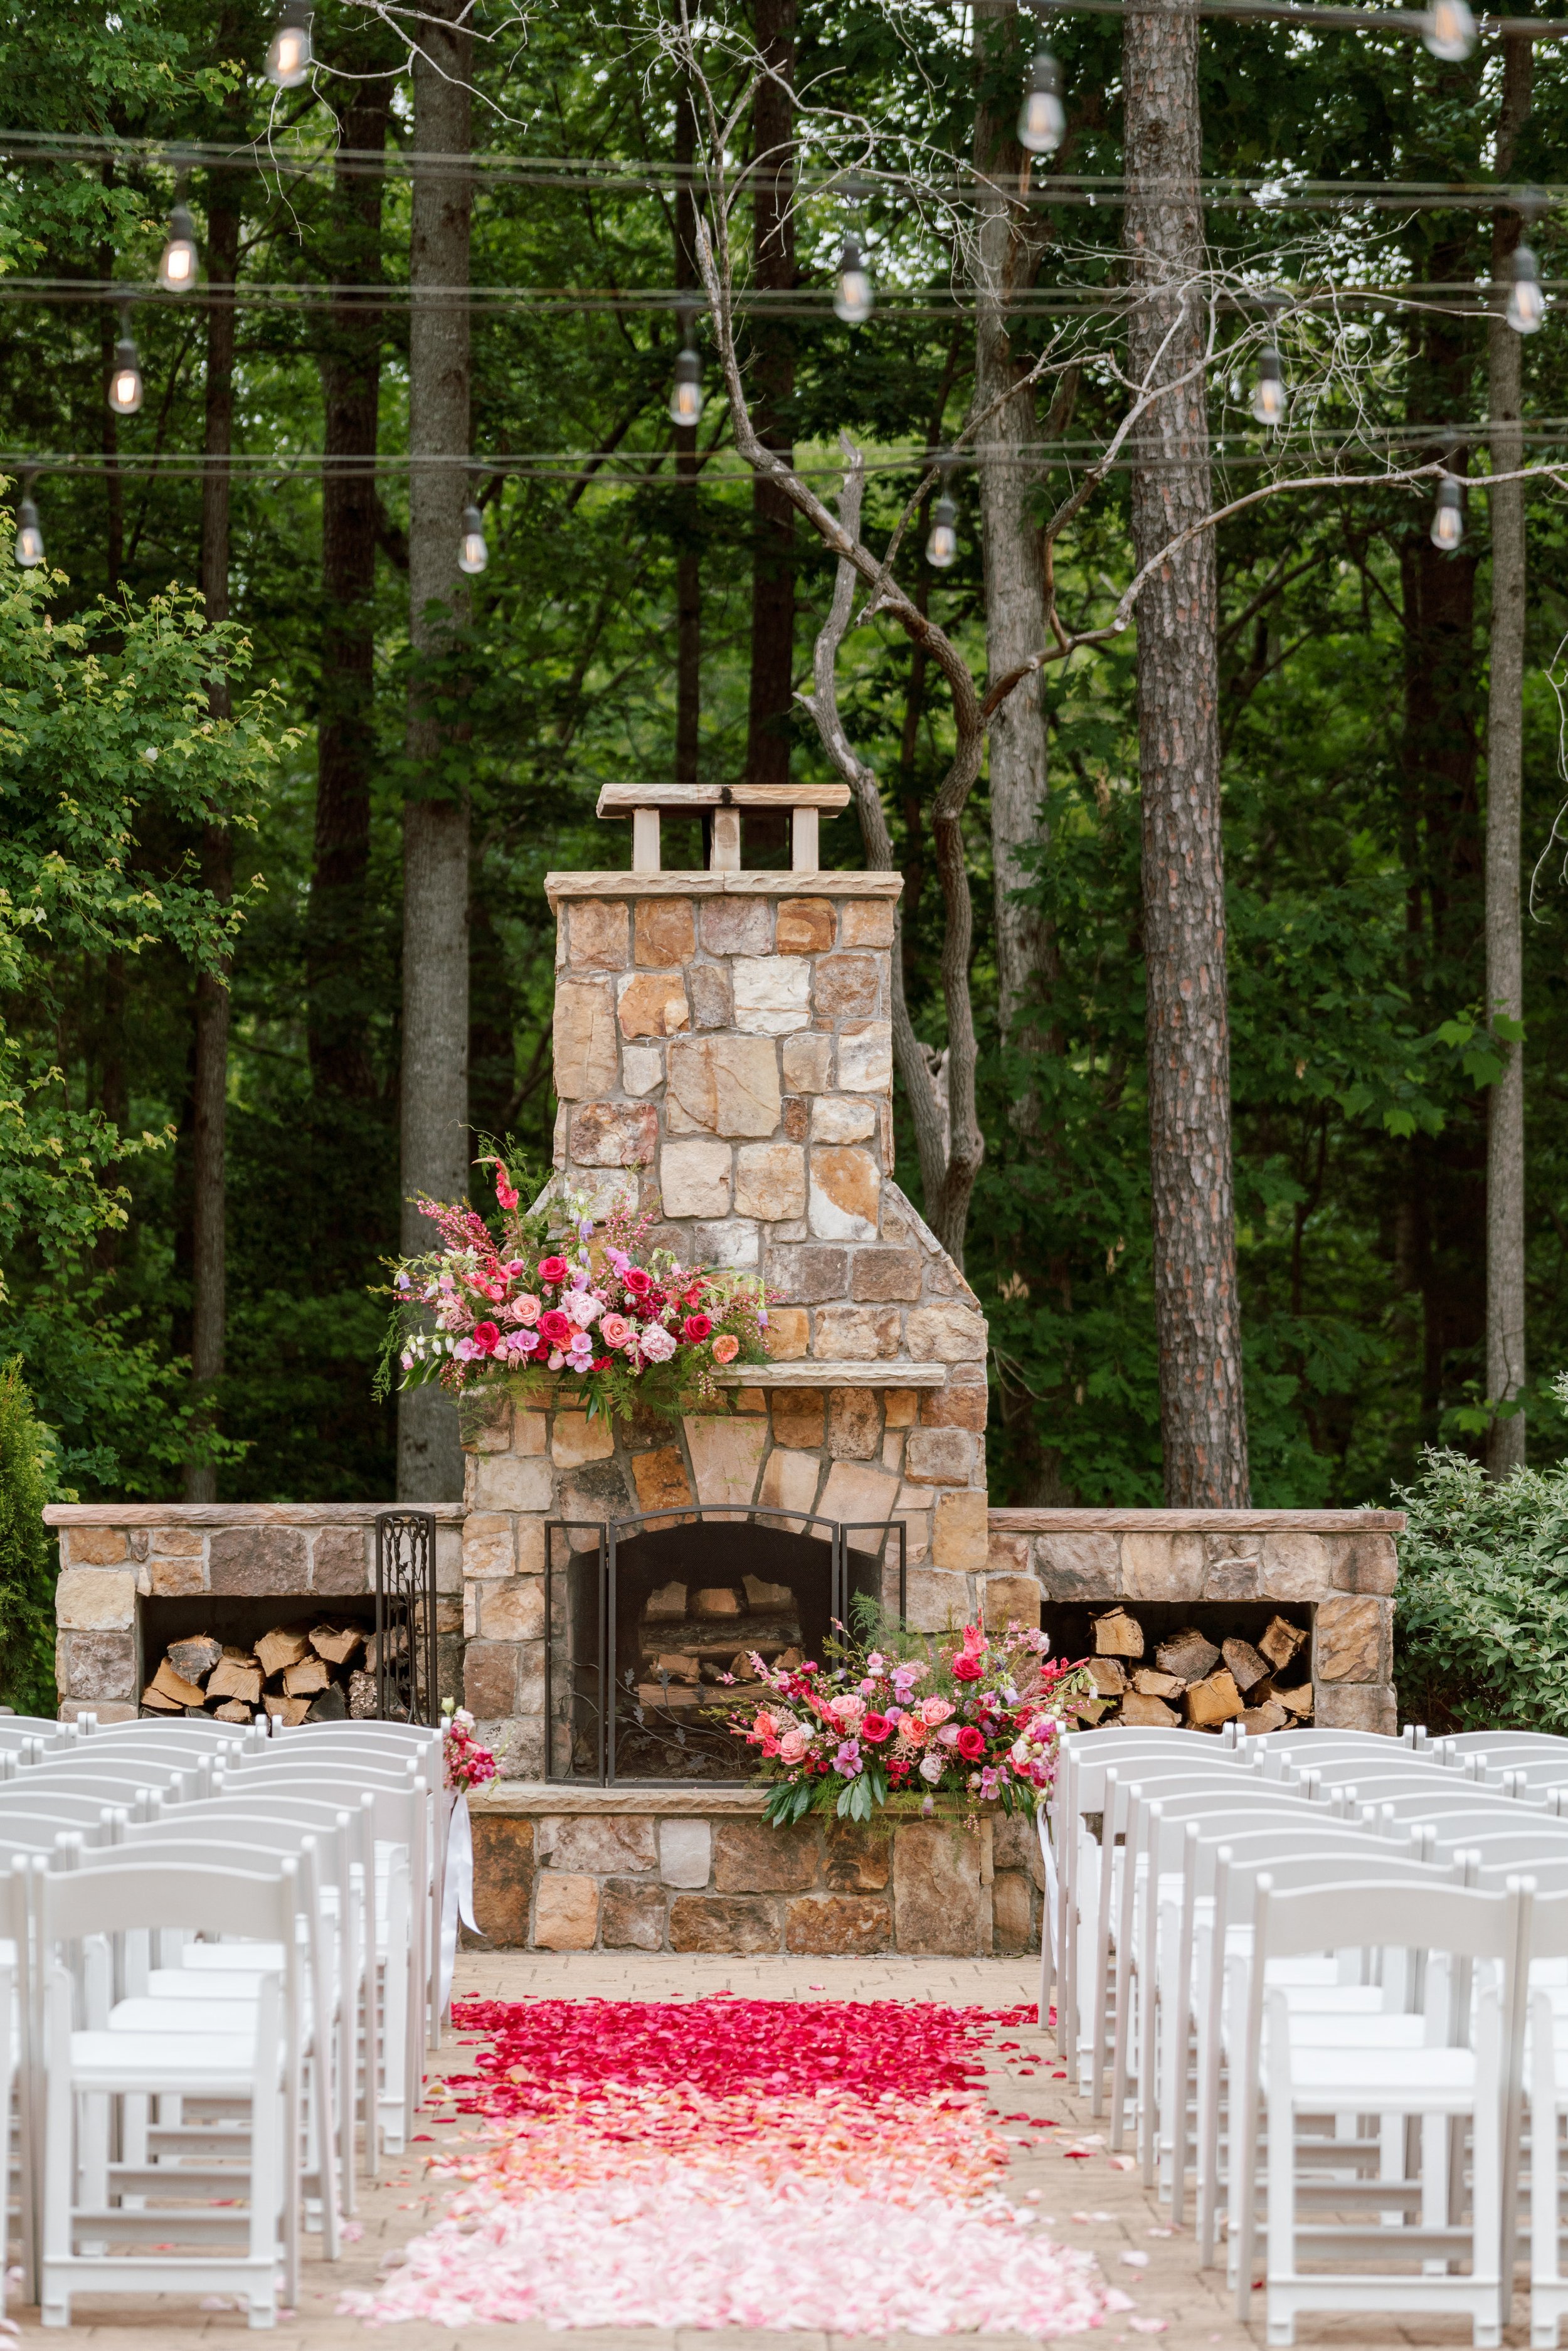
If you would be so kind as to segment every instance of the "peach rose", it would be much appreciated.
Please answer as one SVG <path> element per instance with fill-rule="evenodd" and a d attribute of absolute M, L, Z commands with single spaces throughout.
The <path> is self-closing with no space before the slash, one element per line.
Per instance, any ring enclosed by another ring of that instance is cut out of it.
<path fill-rule="evenodd" d="M 716 1362 L 723 1366 L 734 1362 L 739 1353 L 739 1341 L 734 1334 L 721 1333 L 713 1342 L 713 1353 Z"/>

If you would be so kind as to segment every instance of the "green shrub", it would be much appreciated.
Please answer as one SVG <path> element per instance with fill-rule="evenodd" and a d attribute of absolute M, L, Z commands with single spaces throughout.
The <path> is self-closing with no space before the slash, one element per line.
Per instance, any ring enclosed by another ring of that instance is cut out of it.
<path fill-rule="evenodd" d="M 1493 1482 L 1477 1462 L 1451 1451 L 1433 1449 L 1414 1486 L 1396 1496 L 1409 1515 L 1408 1530 L 1399 1541 L 1400 1572 L 1396 1615 L 1396 1674 L 1401 1719 L 1423 1721 L 1432 1731 L 1511 1727 L 1568 1734 L 1568 1462 Z"/>
<path fill-rule="evenodd" d="M 37 1417 L 18 1357 L 0 1368 L 0 1701 L 21 1712 L 53 1715 L 57 1709 L 54 1671 L 54 1543 L 40 1514 L 57 1491 L 55 1447 L 50 1431 Z"/>

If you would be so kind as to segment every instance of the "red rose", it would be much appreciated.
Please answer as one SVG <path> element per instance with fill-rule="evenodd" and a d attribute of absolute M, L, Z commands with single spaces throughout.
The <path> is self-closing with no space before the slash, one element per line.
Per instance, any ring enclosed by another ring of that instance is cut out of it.
<path fill-rule="evenodd" d="M 699 1343 L 708 1338 L 713 1329 L 711 1319 L 706 1314 L 698 1312 L 686 1315 L 683 1326 L 683 1332 L 686 1341 L 693 1343 Z"/>
<path fill-rule="evenodd" d="M 634 1266 L 628 1269 L 622 1278 L 625 1287 L 633 1296 L 642 1297 L 646 1295 L 652 1288 L 652 1279 L 644 1270 Z"/>
<path fill-rule="evenodd" d="M 985 1740 L 981 1730 L 972 1726 L 967 1726 L 959 1731 L 956 1742 L 957 1751 L 967 1761 L 977 1761 L 983 1756 L 985 1750 Z"/>
<path fill-rule="evenodd" d="M 559 1256 L 553 1256 L 541 1260 L 538 1270 L 538 1279 L 548 1282 L 561 1282 L 568 1277 L 568 1260 Z"/>
<path fill-rule="evenodd" d="M 570 1343 L 574 1327 L 563 1313 L 551 1310 L 541 1314 L 537 1327 L 540 1337 L 552 1347 L 563 1347 Z"/>
<path fill-rule="evenodd" d="M 493 1353 L 498 1343 L 500 1334 L 497 1325 L 487 1321 L 476 1323 L 472 1333 L 474 1344 L 486 1353 Z"/>
<path fill-rule="evenodd" d="M 864 1716 L 859 1728 L 858 1735 L 861 1740 L 874 1744 L 880 1744 L 886 1740 L 892 1733 L 894 1726 L 884 1715 L 873 1711 Z"/>
<path fill-rule="evenodd" d="M 957 1654 L 952 1660 L 952 1671 L 955 1678 L 963 1682 L 976 1681 L 981 1678 L 984 1669 L 982 1660 L 977 1656 L 966 1652 Z M 543 1328 L 542 1317 L 539 1328 Z"/>

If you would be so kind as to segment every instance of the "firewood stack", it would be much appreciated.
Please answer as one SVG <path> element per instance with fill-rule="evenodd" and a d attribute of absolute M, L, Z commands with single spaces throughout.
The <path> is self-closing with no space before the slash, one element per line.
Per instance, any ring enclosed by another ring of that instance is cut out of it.
<path fill-rule="evenodd" d="M 1182 1727 L 1212 1733 L 1234 1719 L 1248 1734 L 1261 1735 L 1313 1716 L 1312 1677 L 1300 1655 L 1309 1635 L 1276 1614 L 1256 1645 L 1239 1637 L 1224 1638 L 1218 1646 L 1195 1627 L 1184 1628 L 1158 1644 L 1149 1665 L 1144 1627 L 1125 1608 L 1118 1607 L 1095 1619 L 1095 1655 L 1089 1663 L 1102 1707 L 1097 1720 L 1135 1726 Z"/>
<path fill-rule="evenodd" d="M 142 1715 L 209 1715 L 228 1722 L 249 1724 L 261 1710 L 289 1728 L 308 1720 L 372 1718 L 376 1711 L 376 1635 L 361 1626 L 340 1620 L 277 1625 L 248 1648 L 227 1645 L 209 1634 L 195 1635 L 172 1642 L 141 1698 Z M 395 1630 L 389 1637 L 394 1644 L 407 1637 Z"/>

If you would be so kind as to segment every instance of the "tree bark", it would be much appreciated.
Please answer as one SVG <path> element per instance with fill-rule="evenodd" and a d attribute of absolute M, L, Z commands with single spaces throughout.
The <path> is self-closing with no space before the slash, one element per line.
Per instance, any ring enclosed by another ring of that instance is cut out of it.
<path fill-rule="evenodd" d="M 1225 913 L 1218 718 L 1217 582 L 1213 532 L 1202 531 L 1149 577 L 1138 609 L 1137 661 L 1155 1287 L 1166 1499 L 1170 1507 L 1244 1507 L 1249 1495 L 1233 1207 Z M 1129 360 L 1134 378 L 1171 381 L 1197 363 L 1204 348 L 1204 303 L 1196 281 L 1205 266 L 1197 66 L 1200 21 L 1191 5 L 1163 5 L 1126 16 L 1124 54 L 1127 201 L 1124 232 L 1130 277 Z M 1161 397 L 1138 432 L 1130 482 L 1136 561 L 1151 562 L 1174 536 L 1198 523 L 1212 506 L 1205 382 L 1202 375 Z"/>
<path fill-rule="evenodd" d="M 1526 621 L 1527 550 L 1523 484 L 1500 482 L 1489 492 L 1492 555 L 1485 852 L 1486 994 L 1490 1018 L 1520 1022 L 1523 1016 L 1520 887 L 1522 773 L 1522 703 Z M 1520 1395 L 1526 1377 L 1524 1062 L 1522 1042 L 1501 1040 L 1497 1049 L 1504 1068 L 1488 1095 L 1486 1376 L 1488 1397 L 1501 1404 Z M 1489 320 L 1489 405 L 1492 472 L 1499 475 L 1522 466 L 1522 340 L 1497 309 Z M 1504 42 L 1504 85 L 1494 162 L 1499 177 L 1511 177 L 1518 134 L 1530 110 L 1533 46 L 1527 38 Z M 1527 1424 L 1523 1411 L 1493 1420 L 1488 1434 L 1487 1468 L 1498 1479 L 1524 1468 Z M 1498 211 L 1493 221 L 1492 277 L 1502 287 L 1521 233 L 1518 213 Z"/>
<path fill-rule="evenodd" d="M 366 1040 L 364 982 L 365 891 L 370 852 L 371 789 L 375 758 L 373 599 L 380 514 L 375 476 L 382 320 L 375 288 L 382 279 L 382 223 L 384 181 L 379 173 L 339 171 L 333 189 L 323 262 L 337 295 L 329 309 L 320 366 L 324 415 L 322 506 L 323 613 L 313 866 L 307 929 L 308 1045 L 314 1094 L 322 1111 L 334 1096 L 365 1100 L 375 1089 Z M 385 144 L 393 87 L 385 35 L 378 42 L 360 38 L 338 62 L 368 75 L 350 81 L 338 116 L 340 145 L 345 150 L 379 152 Z"/>
<path fill-rule="evenodd" d="M 974 153 L 981 192 L 975 273 L 976 337 L 975 410 L 984 418 L 975 440 L 981 516 L 988 673 L 993 680 L 1011 671 L 1041 648 L 1046 630 L 1044 576 L 1040 538 L 1028 507 L 1039 464 L 1027 451 L 1037 435 L 1035 400 L 1029 386 L 1004 397 L 1017 379 L 1007 323 L 1013 298 L 1033 277 L 1032 262 L 1014 209 L 987 183 L 1019 183 L 1025 157 L 1015 135 L 1016 91 L 1023 72 L 1021 49 L 1011 33 L 1019 19 L 1016 0 L 975 0 L 975 42 L 983 93 L 976 110 Z M 1038 909 L 1020 904 L 1019 895 L 1034 879 L 1031 856 L 1046 841 L 1047 747 L 1042 677 L 1038 671 L 1022 683 L 998 712 L 990 730 L 988 765 L 999 1021 L 1003 1042 L 1030 1040 L 1021 1010 L 1037 989 L 1047 952 L 1047 929 Z M 1019 72 L 1006 78 L 1015 93 L 1012 112 L 998 114 L 986 103 L 987 67 L 1001 63 L 998 46 L 1002 27 L 1019 56 Z"/>
<path fill-rule="evenodd" d="M 200 1426 L 214 1425 L 213 1399 L 225 1370 L 226 1311 L 226 1095 L 230 1003 L 228 967 L 221 975 L 200 972 L 196 980 L 192 1150 L 193 1216 L 191 1360 Z M 201 569 L 205 619 L 214 626 L 229 618 L 230 508 L 235 313 L 231 293 L 236 277 L 241 221 L 239 176 L 214 172 L 209 186 L 207 250 L 208 294 Z M 225 903 L 233 894 L 233 841 L 226 827 L 214 822 L 203 829 L 203 885 Z M 190 1502 L 217 1499 L 216 1465 L 192 1460 L 185 1468 L 184 1493 Z M 232 715 L 227 675 L 217 675 L 209 687 L 209 715 L 221 722 Z"/>
<path fill-rule="evenodd" d="M 674 781 L 697 782 L 701 680 L 701 564 L 696 526 L 697 427 L 675 427 L 675 471 L 679 489 L 676 530 L 676 730 Z M 696 148 L 695 107 L 689 82 L 684 76 L 676 105 L 675 279 L 677 287 L 697 289 L 698 280 L 695 256 L 695 195 L 693 179 Z"/>
<path fill-rule="evenodd" d="M 410 633 L 414 663 L 406 739 L 413 775 L 404 813 L 401 1150 L 403 1249 L 415 1254 L 430 1246 L 431 1229 L 414 1205 L 419 1194 L 453 1201 L 466 1195 L 469 1161 L 467 1091 L 469 812 L 461 759 L 461 636 L 469 618 L 468 598 L 458 565 L 470 432 L 469 348 L 471 35 L 465 28 L 465 0 L 431 0 L 421 16 L 414 72 L 414 147 L 423 156 L 455 160 L 423 163 L 413 172 L 410 265 Z M 462 1499 L 465 1472 L 455 1403 L 432 1384 L 403 1392 L 399 1398 L 399 1496 L 415 1502 Z"/>
<path fill-rule="evenodd" d="M 746 780 L 788 782 L 793 687 L 794 576 L 794 507 L 777 482 L 754 475 L 752 612 Z M 795 286 L 792 82 L 795 48 L 796 0 L 755 0 L 757 47 L 773 72 L 760 77 L 753 103 L 752 132 L 756 172 L 753 221 L 754 281 L 760 291 L 787 291 Z M 793 335 L 789 323 L 763 310 L 754 329 L 750 368 L 753 423 L 763 444 L 791 460 L 789 411 L 794 391 Z M 749 845 L 777 847 L 784 841 L 784 819 L 753 817 L 745 827 Z"/>

